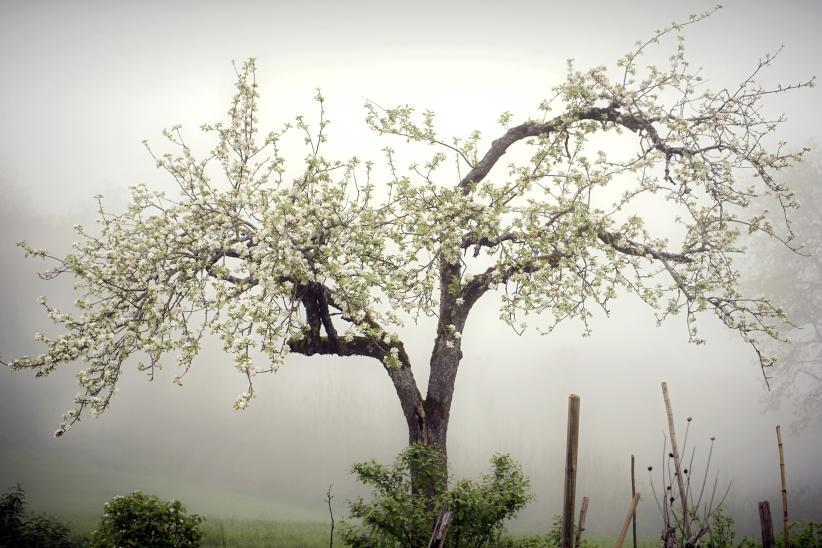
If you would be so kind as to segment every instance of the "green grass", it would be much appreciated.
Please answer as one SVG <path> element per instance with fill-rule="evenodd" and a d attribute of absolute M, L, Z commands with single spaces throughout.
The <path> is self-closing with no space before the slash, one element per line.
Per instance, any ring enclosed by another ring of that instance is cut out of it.
<path fill-rule="evenodd" d="M 329 543 L 329 524 L 314 522 L 303 522 L 215 518 L 209 518 L 200 526 L 204 534 L 202 545 L 217 547 L 244 547 L 252 548 L 273 547 L 304 548 L 327 547 Z M 343 547 L 342 542 L 335 528 L 334 541 L 335 546 Z"/>
<path fill-rule="evenodd" d="M 203 532 L 202 547 L 250 548 L 314 548 L 329 547 L 329 524 L 320 522 L 281 521 L 257 519 L 221 518 L 206 516 L 206 520 L 200 526 Z M 90 514 L 64 515 L 56 516 L 61 521 L 69 526 L 72 539 L 78 541 L 87 537 L 96 526 L 100 517 Z M 339 522 L 334 533 L 334 547 L 344 547 L 339 535 Z"/>
<path fill-rule="evenodd" d="M 616 541 L 616 537 L 588 535 L 583 535 L 583 544 L 587 546 L 593 546 L 597 548 L 610 548 L 614 546 Z M 659 548 L 660 544 L 659 540 L 644 538 L 637 539 L 637 548 Z M 509 538 L 522 541 L 529 539 L 534 539 L 534 536 L 526 533 L 512 533 Z M 632 543 L 630 533 L 625 541 L 624 546 L 627 548 L 632 548 Z M 535 544 L 539 546 L 544 546 L 544 544 Z M 525 547 L 531 544 L 525 543 Z M 539 537 L 543 539 L 542 542 L 544 542 L 544 537 Z"/>
<path fill-rule="evenodd" d="M 229 518 L 207 517 L 200 527 L 203 532 L 202 547 L 250 548 L 325 548 L 329 546 L 329 524 L 321 522 Z M 63 515 L 58 518 L 70 527 L 73 539 L 79 540 L 88 535 L 98 522 L 99 516 L 88 514 Z M 586 540 L 600 547 L 613 547 L 615 538 L 589 536 Z M 650 548 L 659 546 L 659 542 L 652 539 L 641 539 L 638 543 L 638 548 Z M 334 546 L 342 548 L 344 544 L 338 534 L 340 529 L 338 521 L 334 536 Z M 631 546 L 629 538 L 625 546 Z"/>
<path fill-rule="evenodd" d="M 329 524 L 318 522 L 275 521 L 259 519 L 208 518 L 201 526 L 204 533 L 202 545 L 206 547 L 256 548 L 271 547 L 296 548 L 325 548 L 329 546 Z M 591 536 L 586 540 L 602 548 L 614 546 L 615 538 Z M 654 548 L 659 546 L 659 541 L 652 539 L 639 539 L 637 548 Z M 335 527 L 334 546 L 342 548 L 344 544 L 338 535 L 339 526 Z M 625 545 L 631 546 L 630 535 Z"/>

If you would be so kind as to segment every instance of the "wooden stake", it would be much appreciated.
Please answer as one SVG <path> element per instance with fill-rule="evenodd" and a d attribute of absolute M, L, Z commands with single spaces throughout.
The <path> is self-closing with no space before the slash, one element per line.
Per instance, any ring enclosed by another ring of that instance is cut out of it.
<path fill-rule="evenodd" d="M 587 513 L 588 505 L 589 501 L 588 497 L 583 497 L 580 511 L 578 524 L 576 529 L 574 546 L 579 548 L 581 541 L 581 537 L 582 533 L 585 529 L 585 521 Z"/>
<path fill-rule="evenodd" d="M 761 501 L 758 506 L 759 508 L 759 512 L 761 531 L 762 544 L 763 548 L 774 548 L 775 544 L 773 533 L 773 530 L 771 513 L 768 501 Z"/>
<path fill-rule="evenodd" d="M 632 453 L 631 458 L 631 491 L 632 497 L 636 495 L 635 480 L 635 457 Z M 636 513 L 634 513 L 632 519 L 632 542 L 633 548 L 637 548 L 636 529 Z"/>
<path fill-rule="evenodd" d="M 682 510 L 683 527 L 686 539 L 691 538 L 690 518 L 688 509 L 687 494 L 681 470 L 681 465 L 676 436 L 672 408 L 669 396 L 666 382 L 661 383 L 668 421 L 670 439 L 675 468 L 675 473 L 678 485 Z"/>
<path fill-rule="evenodd" d="M 633 516 L 635 515 L 637 505 L 640 498 L 640 493 L 636 492 L 633 497 L 631 503 L 629 507 L 629 511 L 626 517 L 622 528 L 616 543 L 616 548 L 622 548 L 629 527 Z"/>
<path fill-rule="evenodd" d="M 450 510 L 443 510 L 438 518 L 428 545 L 428 548 L 441 548 L 445 546 L 446 537 L 451 521 L 453 514 Z"/>
<path fill-rule="evenodd" d="M 561 548 L 573 548 L 573 532 L 575 497 L 579 427 L 580 399 L 578 395 L 570 394 L 568 402 L 568 418 L 566 452 L 566 460 L 561 537 Z"/>
<path fill-rule="evenodd" d="M 779 454 L 781 485 L 783 516 L 783 540 L 785 548 L 790 546 L 789 537 L 789 527 L 788 512 L 787 493 L 784 454 L 783 443 L 781 431 L 781 427 L 777 425 L 776 430 Z"/>

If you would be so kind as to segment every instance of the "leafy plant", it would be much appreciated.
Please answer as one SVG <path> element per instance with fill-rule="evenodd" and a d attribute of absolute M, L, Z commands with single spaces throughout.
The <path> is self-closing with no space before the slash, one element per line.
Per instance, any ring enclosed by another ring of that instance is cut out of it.
<path fill-rule="evenodd" d="M 712 514 L 709 530 L 705 537 L 705 541 L 699 545 L 709 548 L 754 548 L 762 545 L 758 542 L 746 537 L 739 541 L 735 541 L 734 521 L 731 517 L 726 515 L 720 505 Z M 813 521 L 799 521 L 791 524 L 790 548 L 817 548 L 822 546 L 822 523 Z M 782 548 L 784 544 L 781 534 L 781 528 L 776 530 L 775 546 Z"/>
<path fill-rule="evenodd" d="M 453 514 L 445 545 L 450 548 L 496 546 L 503 530 L 504 520 L 513 517 L 532 497 L 528 481 L 518 464 L 506 455 L 495 455 L 490 459 L 491 471 L 476 481 L 460 480 L 450 490 L 436 488 L 446 482 L 448 474 L 440 451 L 421 444 L 413 444 L 400 453 L 392 466 L 388 467 L 373 461 L 355 464 L 352 470 L 360 481 L 374 489 L 373 499 L 367 502 L 361 497 L 350 503 L 351 517 L 362 521 L 357 526 L 344 522 L 342 538 L 347 544 L 356 548 L 418 547 L 427 545 L 435 522 L 441 511 L 448 508 Z"/>
<path fill-rule="evenodd" d="M 494 544 L 494 548 L 559 548 L 561 545 L 561 515 L 555 515 L 552 521 L 552 528 L 547 534 L 535 535 L 503 536 Z M 582 538 L 577 548 L 593 548 L 597 545 L 583 538 Z"/>
<path fill-rule="evenodd" d="M 822 546 L 822 523 L 815 521 L 799 521 L 791 524 L 791 534 L 790 539 L 792 548 L 817 548 Z"/>
<path fill-rule="evenodd" d="M 725 514 L 721 505 L 714 510 L 711 516 L 704 545 L 708 548 L 722 548 L 736 546 L 734 543 L 735 538 L 734 521 L 731 517 Z"/>
<path fill-rule="evenodd" d="M 17 485 L 5 493 L 0 498 L 0 548 L 67 548 L 73 545 L 68 539 L 69 529 L 63 524 L 45 515 L 25 515 L 25 493 L 21 486 Z"/>
<path fill-rule="evenodd" d="M 137 491 L 125 496 L 116 497 L 106 504 L 102 518 L 96 530 L 91 533 L 91 548 L 130 547 L 178 548 L 199 546 L 202 534 L 198 526 L 204 519 L 196 514 L 187 515 L 185 506 L 180 501 L 162 501 L 156 496 Z"/>

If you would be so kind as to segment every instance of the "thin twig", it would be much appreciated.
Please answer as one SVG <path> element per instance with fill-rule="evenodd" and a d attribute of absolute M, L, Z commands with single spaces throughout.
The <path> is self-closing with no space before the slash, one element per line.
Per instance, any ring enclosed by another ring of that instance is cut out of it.
<path fill-rule="evenodd" d="M 335 523 L 331 502 L 334 496 L 331 494 L 332 484 L 330 484 L 326 494 L 325 500 L 327 504 L 331 520 L 329 538 L 329 548 L 333 548 L 333 535 Z"/>

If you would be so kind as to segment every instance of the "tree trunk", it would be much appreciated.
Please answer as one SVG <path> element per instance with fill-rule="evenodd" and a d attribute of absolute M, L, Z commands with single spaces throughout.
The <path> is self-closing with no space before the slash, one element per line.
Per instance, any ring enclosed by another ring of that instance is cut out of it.
<path fill-rule="evenodd" d="M 403 404 L 403 409 L 409 430 L 409 444 L 422 443 L 438 450 L 442 454 L 443 482 L 434 490 L 442 494 L 447 488 L 447 435 L 450 416 L 450 411 L 458 368 L 463 355 L 461 349 L 461 336 L 471 306 L 483 292 L 474 293 L 467 299 L 458 300 L 460 283 L 461 268 L 459 264 L 444 263 L 441 267 L 440 276 L 440 295 L 439 318 L 434 345 L 430 360 L 430 372 L 426 396 L 412 407 Z"/>
<path fill-rule="evenodd" d="M 424 401 L 408 411 L 404 408 L 405 416 L 409 431 L 409 444 L 421 443 L 438 450 L 442 456 L 443 473 L 447 469 L 447 436 L 450 410 L 458 367 L 462 356 L 458 340 L 449 346 L 446 342 L 448 335 L 437 336 L 431 359 L 431 368 L 427 396 Z M 441 485 L 437 486 L 436 491 L 444 492 L 448 486 L 444 480 Z M 447 474 L 442 473 L 442 478 L 447 478 Z M 427 493 L 432 496 L 438 493 Z"/>

